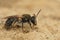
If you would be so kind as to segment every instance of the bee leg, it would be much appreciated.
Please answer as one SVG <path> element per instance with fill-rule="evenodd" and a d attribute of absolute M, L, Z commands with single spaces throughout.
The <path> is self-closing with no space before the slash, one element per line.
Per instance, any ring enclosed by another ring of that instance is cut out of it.
<path fill-rule="evenodd" d="M 31 23 L 28 24 L 31 26 Z"/>
<path fill-rule="evenodd" d="M 31 28 L 32 30 L 31 22 L 28 22 Z"/>

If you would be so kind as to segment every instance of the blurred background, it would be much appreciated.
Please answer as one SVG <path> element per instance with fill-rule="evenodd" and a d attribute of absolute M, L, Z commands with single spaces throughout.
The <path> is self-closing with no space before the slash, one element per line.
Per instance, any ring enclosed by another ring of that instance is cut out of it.
<path fill-rule="evenodd" d="M 31 32 L 25 34 L 21 31 L 20 30 L 20 29 L 13 30 L 7 31 L 2 27 L 4 25 L 0 25 L 0 40 L 60 40 L 60 0 L 0 0 L 0 18 L 13 15 L 17 15 L 28 14 L 33 15 L 34 14 L 38 14 L 36 13 L 40 10 L 38 9 L 41 9 L 41 11 L 37 18 L 37 26 L 35 26 L 39 28 L 38 29 L 32 30 L 31 31 Z M 2 20 L 1 18 L 0 22 Z M 28 27 L 27 29 L 29 29 Z M 27 25 L 27 24 L 26 23 L 26 25 Z"/>

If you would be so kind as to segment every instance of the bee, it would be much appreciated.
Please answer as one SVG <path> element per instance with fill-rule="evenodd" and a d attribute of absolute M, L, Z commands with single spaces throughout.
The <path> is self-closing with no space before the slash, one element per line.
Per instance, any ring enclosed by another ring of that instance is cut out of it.
<path fill-rule="evenodd" d="M 41 10 L 41 8 L 37 14 L 36 16 L 35 13 L 32 17 L 30 14 L 24 14 L 20 16 L 17 15 L 5 17 L 6 18 L 8 19 L 5 21 L 5 27 L 6 29 L 10 29 L 14 26 L 12 25 L 16 23 L 16 22 L 20 24 L 21 22 L 22 24 L 22 29 L 23 31 L 23 27 L 24 23 L 28 23 L 32 29 L 31 23 L 32 25 L 33 23 L 33 26 L 37 25 L 37 20 L 36 19 Z M 21 20 L 20 21 L 20 19 L 21 19 Z M 18 26 L 19 26 L 19 25 L 18 24 Z"/>

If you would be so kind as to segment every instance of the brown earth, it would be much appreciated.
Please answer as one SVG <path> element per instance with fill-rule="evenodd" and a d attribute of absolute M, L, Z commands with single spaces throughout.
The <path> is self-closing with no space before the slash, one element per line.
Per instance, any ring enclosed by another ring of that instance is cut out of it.
<path fill-rule="evenodd" d="M 0 0 L 0 21 L 1 23 L 3 19 L 1 19 L 1 18 L 12 15 L 19 15 L 26 14 L 26 13 L 31 15 L 35 13 L 36 14 L 39 10 L 40 8 L 42 10 L 38 16 L 37 19 L 38 23 L 37 21 L 37 26 L 35 27 L 38 27 L 33 30 L 28 26 L 30 25 L 27 26 L 27 24 L 23 26 L 27 27 L 24 29 L 29 30 L 29 32 L 27 33 L 23 33 L 21 28 L 18 28 L 9 30 L 9 31 L 4 29 L 4 24 L 2 24 L 0 23 L 1 24 L 0 27 L 0 40 L 60 40 L 60 0 Z"/>

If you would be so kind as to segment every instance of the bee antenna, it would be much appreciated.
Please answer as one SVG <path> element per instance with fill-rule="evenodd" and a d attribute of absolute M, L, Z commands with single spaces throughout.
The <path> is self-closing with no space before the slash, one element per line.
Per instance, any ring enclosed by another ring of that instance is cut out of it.
<path fill-rule="evenodd" d="M 37 14 L 36 17 L 38 16 L 38 15 L 41 11 L 41 9 L 40 9 Z"/>

